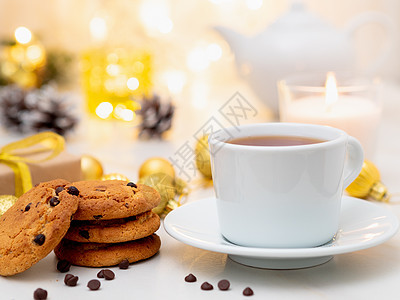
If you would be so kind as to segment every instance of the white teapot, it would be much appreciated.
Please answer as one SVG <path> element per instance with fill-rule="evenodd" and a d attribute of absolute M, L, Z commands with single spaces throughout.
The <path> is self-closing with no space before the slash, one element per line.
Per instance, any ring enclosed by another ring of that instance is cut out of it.
<path fill-rule="evenodd" d="M 274 114 L 278 115 L 278 98 L 276 85 L 277 81 L 290 74 L 300 72 L 325 72 L 329 71 L 342 72 L 357 71 L 355 65 L 356 57 L 352 35 L 361 26 L 370 22 L 376 22 L 382 25 L 391 35 L 393 27 L 391 20 L 384 13 L 372 12 L 365 12 L 349 21 L 344 30 L 337 29 L 306 10 L 302 2 L 294 2 L 287 13 L 281 17 L 259 34 L 252 37 L 246 37 L 227 28 L 217 26 L 214 28 L 227 42 L 234 53 L 239 74 L 243 76 L 262 101 L 267 104 Z M 389 40 L 382 48 L 381 54 L 366 70 L 372 72 L 383 62 L 390 52 L 391 46 Z"/>

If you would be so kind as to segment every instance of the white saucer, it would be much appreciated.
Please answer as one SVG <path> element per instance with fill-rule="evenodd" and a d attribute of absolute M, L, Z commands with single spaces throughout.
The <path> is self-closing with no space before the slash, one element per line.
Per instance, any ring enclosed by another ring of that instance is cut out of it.
<path fill-rule="evenodd" d="M 208 198 L 184 205 L 174 210 L 168 214 L 164 221 L 165 230 L 174 238 L 184 243 L 198 248 L 228 254 L 231 259 L 242 264 L 259 268 L 280 269 L 292 269 L 309 267 L 328 262 L 334 255 L 356 251 L 376 246 L 388 240 L 397 232 L 399 225 L 397 217 L 389 210 L 382 205 L 378 205 L 361 199 L 343 196 L 341 212 L 341 219 L 338 233 L 332 241 L 319 247 L 309 248 L 256 248 L 239 246 L 229 242 L 220 234 L 217 216 L 215 198 Z"/>

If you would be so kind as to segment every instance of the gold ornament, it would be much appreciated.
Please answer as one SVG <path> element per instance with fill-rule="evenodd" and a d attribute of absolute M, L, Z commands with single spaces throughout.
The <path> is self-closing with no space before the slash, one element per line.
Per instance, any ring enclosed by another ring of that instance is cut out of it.
<path fill-rule="evenodd" d="M 14 205 L 18 198 L 13 195 L 0 195 L 0 216 L 4 214 L 10 207 Z"/>
<path fill-rule="evenodd" d="M 97 159 L 92 156 L 88 155 L 83 155 L 81 158 L 81 165 L 82 175 L 84 180 L 97 180 L 101 178 L 103 174 L 103 169 L 102 165 Z"/>
<path fill-rule="evenodd" d="M 163 216 L 165 216 L 170 212 L 176 208 L 177 208 L 181 205 L 180 202 L 174 199 L 170 199 L 167 203 L 162 213 Z"/>
<path fill-rule="evenodd" d="M 180 178 L 176 178 L 175 181 L 175 186 L 176 194 L 179 195 L 186 195 L 190 192 L 188 190 L 188 186 L 187 182 Z"/>
<path fill-rule="evenodd" d="M 358 177 L 348 186 L 346 190 L 350 196 L 367 199 L 371 199 L 379 201 L 388 202 L 390 198 L 387 188 L 380 180 L 380 174 L 377 168 L 371 161 L 365 160 L 361 171 Z"/>
<path fill-rule="evenodd" d="M 139 170 L 139 179 L 145 178 L 147 176 L 154 174 L 161 173 L 165 174 L 174 180 L 175 176 L 175 171 L 173 165 L 167 160 L 163 158 L 159 157 L 154 157 L 145 161 L 141 166 Z"/>
<path fill-rule="evenodd" d="M 212 179 L 211 166 L 210 155 L 208 141 L 208 135 L 204 135 L 201 139 L 199 139 L 196 145 L 195 150 L 195 159 L 196 165 L 198 169 L 203 176 L 208 179 Z"/>
<path fill-rule="evenodd" d="M 130 179 L 126 176 L 122 174 L 118 173 L 109 173 L 111 174 L 106 174 L 101 177 L 101 180 L 117 180 L 130 181 Z"/>
<path fill-rule="evenodd" d="M 174 184 L 174 179 L 167 174 L 163 173 L 155 173 L 139 179 L 138 183 L 144 184 L 152 187 L 158 191 L 161 197 L 161 201 L 159 205 L 152 211 L 158 214 L 162 214 L 168 202 L 175 197 L 176 192 Z"/>

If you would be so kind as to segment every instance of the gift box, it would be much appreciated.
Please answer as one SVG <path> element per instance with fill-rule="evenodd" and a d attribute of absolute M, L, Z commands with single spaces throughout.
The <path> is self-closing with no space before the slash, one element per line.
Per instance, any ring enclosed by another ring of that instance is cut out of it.
<path fill-rule="evenodd" d="M 0 195 L 9 194 L 18 196 L 40 182 L 61 178 L 72 182 L 81 180 L 82 176 L 81 169 L 81 158 L 71 154 L 64 150 L 64 139 L 60 136 L 54 133 L 50 133 L 46 132 L 35 135 L 14 143 L 5 146 L 1 149 L 0 156 Z"/>
<path fill-rule="evenodd" d="M 39 163 L 27 163 L 32 177 L 32 186 L 42 182 L 60 178 L 73 182 L 81 180 L 81 162 L 80 157 L 76 156 L 64 151 L 54 158 L 50 160 Z M 0 195 L 7 194 L 15 194 L 15 175 L 12 169 L 4 164 L 0 164 Z M 34 159 L 36 155 L 27 155 L 27 157 Z"/>

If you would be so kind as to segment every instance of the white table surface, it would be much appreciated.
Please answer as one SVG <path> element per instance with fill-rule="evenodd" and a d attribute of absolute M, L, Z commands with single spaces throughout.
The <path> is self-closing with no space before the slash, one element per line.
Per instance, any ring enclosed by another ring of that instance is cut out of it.
<path fill-rule="evenodd" d="M 131 265 L 128 270 L 113 269 L 117 275 L 115 281 L 103 282 L 101 290 L 92 293 L 86 287 L 87 281 L 96 277 L 98 269 L 73 267 L 70 272 L 81 277 L 77 287 L 66 287 L 63 282 L 64 275 L 55 270 L 56 257 L 52 254 L 24 273 L 8 278 L 0 278 L 0 299 L 32 299 L 33 291 L 39 286 L 49 291 L 49 299 L 229 299 L 243 299 L 242 290 L 249 285 L 253 290 L 255 295 L 247 299 L 398 299 L 400 294 L 400 238 L 398 234 L 383 244 L 369 249 L 336 256 L 326 264 L 311 268 L 295 270 L 263 270 L 240 265 L 228 259 L 226 254 L 211 252 L 183 244 L 170 237 L 162 227 L 157 231 L 162 241 L 161 251 L 153 258 L 143 262 Z M 194 109 L 182 99 L 177 110 L 174 130 L 168 141 L 139 141 L 132 137 L 132 128 L 106 123 L 83 121 L 80 129 L 77 134 L 68 140 L 69 151 L 76 154 L 88 153 L 97 157 L 103 162 L 106 173 L 120 172 L 136 180 L 139 167 L 144 160 L 153 156 L 161 156 L 166 158 L 171 155 L 186 141 L 191 141 L 192 134 L 200 128 L 236 90 L 228 89 L 226 91 L 212 98 L 203 109 Z M 400 201 L 400 87 L 391 85 L 385 88 L 384 109 L 375 161 L 381 172 L 383 181 L 393 193 L 399 193 L 393 200 Z M 214 195 L 213 189 L 196 189 L 191 193 L 188 202 L 194 201 Z M 269 115 L 255 99 L 258 115 L 247 122 L 268 121 Z M 228 279 L 231 283 L 231 290 L 223 292 L 218 290 L 217 283 L 221 279 Z M 400 204 L 378 204 L 384 205 L 400 218 Z M 214 285 L 214 291 L 201 291 L 200 286 L 206 280 Z M 183 278 L 190 273 L 196 274 L 198 283 L 186 283 Z M 16 138 L 3 132 L 1 136 L 2 144 Z M 254 96 L 245 89 L 244 93 L 252 101 Z"/>

